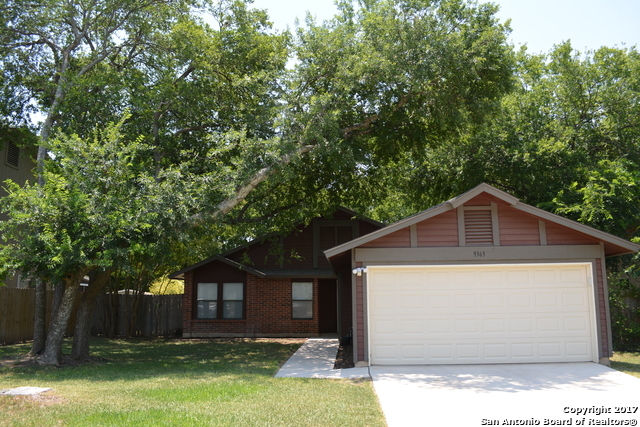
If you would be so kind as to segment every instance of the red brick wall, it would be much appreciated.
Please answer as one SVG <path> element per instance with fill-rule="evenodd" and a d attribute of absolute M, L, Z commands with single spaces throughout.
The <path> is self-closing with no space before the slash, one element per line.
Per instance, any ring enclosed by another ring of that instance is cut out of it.
<path fill-rule="evenodd" d="M 313 280 L 314 284 L 313 295 L 314 300 L 313 309 L 313 319 L 307 320 L 292 320 L 291 315 L 291 279 L 262 279 L 252 275 L 248 275 L 247 291 L 247 320 L 249 329 L 253 329 L 258 334 L 307 334 L 312 335 L 318 333 L 318 286 L 317 279 Z"/>
<path fill-rule="evenodd" d="M 303 335 L 310 336 L 317 335 L 319 329 L 318 286 L 317 279 L 313 280 L 314 284 L 314 318 L 307 320 L 295 320 L 291 318 L 291 279 L 278 279 L 260 278 L 250 274 L 246 274 L 245 292 L 245 318 L 240 320 L 212 319 L 195 319 L 194 305 L 196 288 L 194 284 L 194 271 L 185 274 L 185 293 L 183 297 L 183 334 L 188 337 L 195 336 L 235 335 L 240 336 L 299 336 Z"/>
<path fill-rule="evenodd" d="M 188 271 L 190 272 L 185 273 L 184 283 L 183 306 L 183 334 L 187 335 L 191 333 L 191 324 L 193 316 L 194 293 L 193 278 L 193 271 Z"/>

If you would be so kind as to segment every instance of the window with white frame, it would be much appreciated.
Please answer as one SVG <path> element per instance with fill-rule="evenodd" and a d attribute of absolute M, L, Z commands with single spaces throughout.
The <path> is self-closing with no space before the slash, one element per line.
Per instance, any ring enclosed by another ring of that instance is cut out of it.
<path fill-rule="evenodd" d="M 313 319 L 313 282 L 292 282 L 292 319 Z"/>
<path fill-rule="evenodd" d="M 218 287 L 217 283 L 198 283 L 197 290 L 197 319 L 213 319 L 217 318 L 218 308 L 217 304 L 218 296 Z"/>
<path fill-rule="evenodd" d="M 244 314 L 243 312 L 244 302 L 244 283 L 223 283 L 221 287 L 216 283 L 198 283 L 197 290 L 197 319 L 242 319 Z"/>
<path fill-rule="evenodd" d="M 224 283 L 222 293 L 222 319 L 243 319 L 243 283 Z"/>

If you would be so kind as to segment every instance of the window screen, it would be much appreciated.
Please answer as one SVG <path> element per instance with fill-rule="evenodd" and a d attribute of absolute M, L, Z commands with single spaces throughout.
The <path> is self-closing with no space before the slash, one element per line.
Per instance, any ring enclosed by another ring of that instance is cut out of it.
<path fill-rule="evenodd" d="M 292 282 L 292 319 L 313 319 L 313 282 Z"/>
<path fill-rule="evenodd" d="M 197 318 L 202 319 L 213 319 L 217 318 L 218 310 L 217 311 L 218 289 L 218 285 L 215 283 L 198 283 L 197 290 Z"/>
<path fill-rule="evenodd" d="M 223 293 L 222 297 L 223 303 L 223 318 L 228 319 L 243 319 L 243 283 L 223 283 Z"/>

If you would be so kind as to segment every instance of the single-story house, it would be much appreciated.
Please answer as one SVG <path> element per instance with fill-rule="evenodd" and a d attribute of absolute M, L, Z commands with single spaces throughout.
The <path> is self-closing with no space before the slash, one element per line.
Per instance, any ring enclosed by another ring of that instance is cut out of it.
<path fill-rule="evenodd" d="M 334 270 L 324 254 L 325 250 L 365 235 L 383 227 L 381 223 L 362 217 L 345 208 L 339 208 L 329 217 L 316 218 L 308 224 L 298 224 L 288 236 L 268 235 L 226 252 L 212 257 L 172 274 L 171 278 L 184 280 L 183 315 L 183 337 L 306 337 L 332 333 L 344 336 L 350 333 L 352 322 L 352 276 L 350 264 Z"/>
<path fill-rule="evenodd" d="M 385 227 L 341 209 L 336 220 L 319 219 L 274 243 L 264 239 L 209 259 L 172 275 L 185 280 L 183 336 L 223 336 L 312 335 L 337 331 L 342 335 L 352 329 L 356 365 L 381 364 L 395 365 L 566 362 L 607 362 L 612 352 L 605 258 L 636 252 L 639 245 L 523 203 L 515 197 L 484 183 L 468 192 L 432 208 Z M 269 247 L 282 247 L 280 265 L 270 262 Z M 321 231 L 323 224 L 333 229 Z"/>

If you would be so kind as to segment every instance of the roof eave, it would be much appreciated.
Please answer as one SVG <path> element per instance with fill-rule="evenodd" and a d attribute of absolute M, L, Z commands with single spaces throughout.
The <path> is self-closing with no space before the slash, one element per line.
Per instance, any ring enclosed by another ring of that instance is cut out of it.
<path fill-rule="evenodd" d="M 379 238 L 412 225 L 453 209 L 453 207 L 450 202 L 445 202 L 420 213 L 404 219 L 381 229 L 355 239 L 343 244 L 327 250 L 323 252 L 327 258 L 330 258 L 368 242 Z"/>
<path fill-rule="evenodd" d="M 511 205 L 516 205 L 519 201 L 519 199 L 486 183 L 483 183 L 470 190 L 448 201 L 453 208 L 457 208 L 480 194 L 484 192 L 489 194 Z"/>
<path fill-rule="evenodd" d="M 613 235 L 521 202 L 515 197 L 488 184 L 483 183 L 457 197 L 420 213 L 399 221 L 384 228 L 325 251 L 325 257 L 330 258 L 374 240 L 445 212 L 457 208 L 482 193 L 490 194 L 519 210 L 588 235 L 606 243 L 614 245 L 623 249 L 604 256 L 614 256 L 628 254 L 640 251 L 640 245 Z"/>
<path fill-rule="evenodd" d="M 606 256 L 612 256 L 623 255 L 633 253 L 640 251 L 640 245 L 619 237 L 578 222 L 563 217 L 524 203 L 519 202 L 512 206 L 519 210 L 549 221 L 566 227 L 581 233 L 586 234 L 599 240 L 619 247 L 623 249 L 622 251 L 616 251 L 616 253 L 606 254 Z"/>
<path fill-rule="evenodd" d="M 218 261 L 231 266 L 247 272 L 262 278 L 266 277 L 265 273 L 256 269 L 247 266 L 219 255 L 216 255 L 200 262 L 177 272 L 170 274 L 168 278 L 180 280 L 184 280 L 184 274 L 206 264 L 216 261 Z"/>

